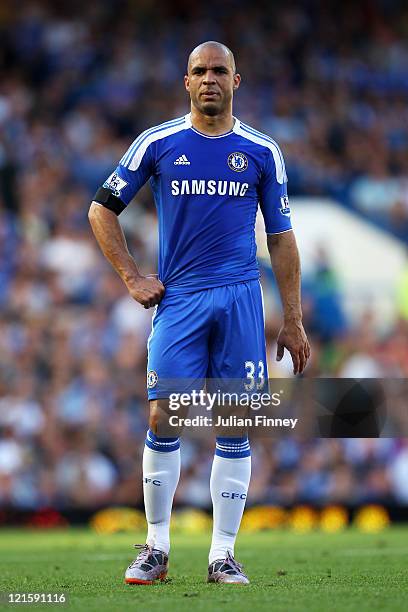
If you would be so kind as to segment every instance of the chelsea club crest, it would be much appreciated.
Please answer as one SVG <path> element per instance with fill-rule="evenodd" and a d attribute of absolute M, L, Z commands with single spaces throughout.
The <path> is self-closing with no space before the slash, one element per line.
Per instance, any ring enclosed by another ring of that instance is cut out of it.
<path fill-rule="evenodd" d="M 156 372 L 153 370 L 149 370 L 147 374 L 147 388 L 150 389 L 154 388 L 157 384 L 158 380 L 158 376 Z"/>
<path fill-rule="evenodd" d="M 245 171 L 248 167 L 248 159 L 243 153 L 239 152 L 233 152 L 228 157 L 228 165 L 230 169 L 236 172 L 241 172 Z"/>

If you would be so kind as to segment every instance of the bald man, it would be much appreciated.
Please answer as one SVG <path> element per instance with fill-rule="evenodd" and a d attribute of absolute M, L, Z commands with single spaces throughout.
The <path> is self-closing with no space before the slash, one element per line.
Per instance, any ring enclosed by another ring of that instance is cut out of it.
<path fill-rule="evenodd" d="M 182 427 L 182 405 L 176 415 L 170 409 L 169 401 L 186 394 L 189 399 L 206 384 L 209 390 L 213 381 L 242 379 L 246 393 L 263 389 L 267 376 L 263 304 L 256 254 L 255 221 L 258 205 L 262 211 L 272 265 L 280 292 L 283 311 L 283 324 L 278 336 L 277 361 L 288 350 L 292 358 L 294 375 L 303 373 L 311 350 L 302 324 L 299 256 L 291 224 L 285 165 L 281 151 L 275 141 L 242 122 L 232 114 L 233 97 L 241 82 L 232 51 L 222 44 L 210 40 L 198 46 L 190 54 L 184 84 L 190 97 L 191 113 L 146 130 L 134 140 L 114 171 L 97 191 L 89 211 L 90 223 L 103 253 L 123 280 L 130 295 L 145 308 L 155 307 L 148 345 L 147 390 L 150 407 L 150 417 L 143 455 L 143 489 L 148 530 L 146 543 L 125 574 L 126 584 L 151 584 L 166 577 L 170 545 L 169 528 L 173 499 L 180 475 L 180 434 Z M 213 535 L 209 557 L 208 582 L 248 584 L 249 580 L 234 557 L 234 547 L 245 504 L 251 472 L 250 444 L 245 432 L 232 430 L 226 435 L 217 435 L 210 485 L 213 508 Z M 159 254 L 158 275 L 143 275 L 129 252 L 117 217 L 128 205 L 139 189 L 149 178 L 157 209 L 159 225 Z"/>

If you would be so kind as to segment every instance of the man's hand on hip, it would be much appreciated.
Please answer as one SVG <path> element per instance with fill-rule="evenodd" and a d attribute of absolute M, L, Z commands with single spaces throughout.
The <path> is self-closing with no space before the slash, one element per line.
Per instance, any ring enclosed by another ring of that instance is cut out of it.
<path fill-rule="evenodd" d="M 301 321 L 295 321 L 285 322 L 278 335 L 277 342 L 277 353 L 276 360 L 279 361 L 283 358 L 285 348 L 290 352 L 293 363 L 293 371 L 294 375 L 303 373 L 310 355 L 310 346 Z"/>
<path fill-rule="evenodd" d="M 145 276 L 140 276 L 126 282 L 126 285 L 130 295 L 134 299 L 147 309 L 159 304 L 165 292 L 165 287 L 157 277 L 157 275 L 149 275 Z"/>

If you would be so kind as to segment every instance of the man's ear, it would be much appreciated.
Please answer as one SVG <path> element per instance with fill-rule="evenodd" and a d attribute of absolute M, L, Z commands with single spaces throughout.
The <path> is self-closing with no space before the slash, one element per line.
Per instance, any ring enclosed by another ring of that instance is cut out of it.
<path fill-rule="evenodd" d="M 238 74 L 234 74 L 233 80 L 234 79 L 233 89 L 234 91 L 238 89 L 240 85 L 241 81 L 241 76 Z"/>
<path fill-rule="evenodd" d="M 188 92 L 189 90 L 189 79 L 188 75 L 185 75 L 184 78 L 184 82 L 185 88 Z"/>

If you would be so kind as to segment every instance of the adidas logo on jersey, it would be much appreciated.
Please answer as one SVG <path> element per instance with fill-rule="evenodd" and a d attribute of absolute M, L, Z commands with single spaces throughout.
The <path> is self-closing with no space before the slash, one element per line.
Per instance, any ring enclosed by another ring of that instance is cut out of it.
<path fill-rule="evenodd" d="M 183 154 L 174 161 L 174 165 L 190 165 L 190 161 L 187 159 L 186 155 Z"/>

